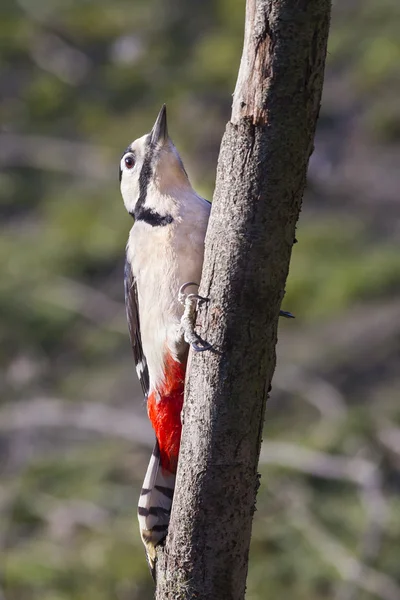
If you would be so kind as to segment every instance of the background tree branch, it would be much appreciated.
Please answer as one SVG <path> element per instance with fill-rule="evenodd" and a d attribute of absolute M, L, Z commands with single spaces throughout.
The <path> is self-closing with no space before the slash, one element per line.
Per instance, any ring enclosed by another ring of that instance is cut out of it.
<path fill-rule="evenodd" d="M 275 350 L 279 309 L 281 305 L 313 141 L 320 103 L 329 24 L 330 0 L 247 0 L 244 48 L 233 102 L 232 115 L 222 141 L 211 217 L 207 235 L 204 265 L 200 293 L 211 300 L 200 309 L 201 334 L 214 345 L 216 352 L 193 355 L 186 393 L 182 445 L 172 517 L 165 551 L 159 551 L 157 598 L 161 600 L 187 598 L 229 600 L 244 598 L 251 529 L 259 478 L 257 472 L 266 400 L 276 361 Z"/>

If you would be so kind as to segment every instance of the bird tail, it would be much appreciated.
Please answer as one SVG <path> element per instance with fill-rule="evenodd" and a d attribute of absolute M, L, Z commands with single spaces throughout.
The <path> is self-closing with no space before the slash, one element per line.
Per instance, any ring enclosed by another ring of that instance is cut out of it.
<path fill-rule="evenodd" d="M 175 483 L 175 475 L 161 466 L 160 450 L 158 442 L 156 441 L 145 477 L 139 500 L 138 509 L 138 517 L 141 536 L 146 550 L 146 555 L 150 570 L 155 580 L 155 563 L 156 555 L 155 546 L 166 537 L 169 523 Z"/>

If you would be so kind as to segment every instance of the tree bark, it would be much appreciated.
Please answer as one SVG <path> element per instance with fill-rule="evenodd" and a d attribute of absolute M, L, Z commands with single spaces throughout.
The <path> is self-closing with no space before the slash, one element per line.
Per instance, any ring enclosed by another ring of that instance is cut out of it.
<path fill-rule="evenodd" d="M 302 198 L 320 103 L 330 15 L 330 0 L 247 0 L 244 48 L 233 103 L 232 116 L 224 134 L 218 164 L 216 186 L 207 236 L 200 294 L 211 299 L 198 310 L 198 331 L 217 351 L 193 354 L 185 395 L 183 432 L 176 488 L 169 533 L 165 547 L 159 549 L 156 599 L 161 600 L 240 600 L 244 599 L 252 521 L 259 478 L 257 468 L 263 428 L 265 405 L 276 362 L 275 350 L 279 309 L 282 301 Z"/>

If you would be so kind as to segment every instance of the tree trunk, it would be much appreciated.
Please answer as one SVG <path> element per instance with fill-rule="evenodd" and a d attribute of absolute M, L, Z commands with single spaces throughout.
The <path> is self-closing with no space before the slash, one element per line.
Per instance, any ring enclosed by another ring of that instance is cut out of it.
<path fill-rule="evenodd" d="M 216 186 L 207 237 L 200 293 L 211 300 L 199 309 L 198 331 L 217 351 L 193 354 L 186 389 L 183 432 L 176 488 L 169 533 L 165 547 L 158 550 L 158 580 L 156 596 L 157 600 L 240 600 L 244 599 L 252 521 L 259 478 L 257 471 L 266 401 L 276 362 L 277 325 L 302 198 L 320 103 L 330 15 L 330 0 L 247 0 L 244 49 L 233 102 L 232 116 L 223 138 L 218 165 Z"/>

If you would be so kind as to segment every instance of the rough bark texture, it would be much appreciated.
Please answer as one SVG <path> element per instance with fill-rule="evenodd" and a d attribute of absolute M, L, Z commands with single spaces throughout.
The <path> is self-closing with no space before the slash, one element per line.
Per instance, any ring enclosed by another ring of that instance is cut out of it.
<path fill-rule="evenodd" d="M 306 177 L 320 103 L 329 24 L 330 0 L 248 0 L 244 49 L 233 103 L 232 118 L 226 129 L 221 148 L 211 218 L 207 234 L 205 258 L 200 293 L 211 300 L 198 311 L 199 333 L 219 351 L 193 355 L 185 399 L 182 444 L 170 530 L 165 547 L 158 551 L 158 582 L 156 596 L 158 600 L 240 600 L 244 598 L 251 528 L 259 479 L 257 471 L 266 400 L 276 361 L 277 324 Z"/>

